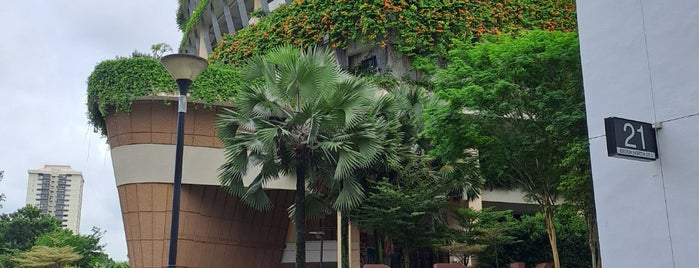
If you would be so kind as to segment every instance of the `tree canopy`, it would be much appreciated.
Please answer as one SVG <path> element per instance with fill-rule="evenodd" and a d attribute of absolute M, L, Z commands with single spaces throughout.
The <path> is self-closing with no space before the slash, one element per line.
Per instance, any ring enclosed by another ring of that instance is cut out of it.
<path fill-rule="evenodd" d="M 30 251 L 21 253 L 18 257 L 12 259 L 22 267 L 53 268 L 61 268 L 70 263 L 79 259 L 80 259 L 80 255 L 76 253 L 72 247 L 58 247 L 34 246 Z"/>
<path fill-rule="evenodd" d="M 41 215 L 41 210 L 33 206 L 27 206 L 12 213 L 0 215 L 0 267 L 14 268 L 18 264 L 24 267 L 51 267 L 69 264 L 79 267 L 96 267 L 100 265 L 107 265 L 116 264 L 103 251 L 104 245 L 99 243 L 104 232 L 97 228 L 93 228 L 92 234 L 88 235 L 74 234 L 71 230 L 61 228 L 59 220 L 47 215 Z"/>
<path fill-rule="evenodd" d="M 60 226 L 60 222 L 54 218 L 50 216 L 41 215 L 41 210 L 33 206 L 26 206 L 13 213 L 0 215 L 0 249 L 4 252 L 13 251 L 25 251 L 31 248 L 34 244 L 36 239 L 43 234 L 59 230 Z"/>
<path fill-rule="evenodd" d="M 75 234 L 71 231 L 67 229 L 62 229 L 49 233 L 43 234 L 36 239 L 35 245 L 58 248 L 63 247 L 70 247 L 81 257 L 73 263 L 73 264 L 79 267 L 92 267 L 106 259 L 108 259 L 107 255 L 103 252 L 104 246 L 99 243 L 103 233 L 104 232 L 97 228 L 93 228 L 93 233 L 89 235 L 83 235 Z"/>
<path fill-rule="evenodd" d="M 449 52 L 449 68 L 438 71 L 435 77 L 435 90 L 442 102 L 430 108 L 427 113 L 426 134 L 434 140 L 435 148 L 432 153 L 449 159 L 464 158 L 469 149 L 478 149 L 481 172 L 491 187 L 500 186 L 517 186 L 527 193 L 527 197 L 540 205 L 544 213 L 555 265 L 559 266 L 553 217 L 559 197 L 559 186 L 569 170 L 564 164 L 569 154 L 579 146 L 578 141 L 586 139 L 586 128 L 583 89 L 577 37 L 575 33 L 532 31 L 513 37 L 501 35 L 489 37 L 484 43 L 457 43 L 455 48 Z"/>
<path fill-rule="evenodd" d="M 262 188 L 264 184 L 285 175 L 296 176 L 295 212 L 297 267 L 305 267 L 305 193 L 307 181 L 332 188 L 327 191 L 338 192 L 332 206 L 338 210 L 348 210 L 359 205 L 364 195 L 362 187 L 353 176 L 355 171 L 369 166 L 381 156 L 386 121 L 365 116 L 371 111 L 372 96 L 377 94 L 377 88 L 365 79 L 355 77 L 342 70 L 330 52 L 317 49 L 299 50 L 289 45 L 274 49 L 264 56 L 253 57 L 242 71 L 243 76 L 250 80 L 234 99 L 235 110 L 228 110 L 218 117 L 217 131 L 223 143 L 226 160 L 220 170 L 219 180 L 227 190 L 252 207 L 258 209 L 269 209 L 273 205 Z M 244 184 L 243 179 L 252 167 L 260 167 L 260 171 L 249 184 Z"/>

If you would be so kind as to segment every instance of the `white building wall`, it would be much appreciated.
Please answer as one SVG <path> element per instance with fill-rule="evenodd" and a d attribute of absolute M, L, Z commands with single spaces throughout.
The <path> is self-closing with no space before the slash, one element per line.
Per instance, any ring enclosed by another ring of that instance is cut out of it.
<path fill-rule="evenodd" d="M 593 175 L 597 209 L 603 267 L 699 267 L 699 189 L 699 74 L 699 0 L 578 0 L 577 5 L 583 73 L 585 89 Z M 662 123 L 662 128 L 657 131 L 659 158 L 656 162 L 643 162 L 607 157 L 603 118 L 613 116 L 653 123 Z"/>
<path fill-rule="evenodd" d="M 45 165 L 44 168 L 28 171 L 28 184 L 26 200 L 26 204 L 35 206 L 45 210 L 45 214 L 51 215 L 61 220 L 62 227 L 72 230 L 75 234 L 79 234 L 83 186 L 84 182 L 81 172 L 73 170 L 70 166 L 58 165 Z M 50 179 L 45 188 L 48 201 L 43 203 L 46 207 L 42 208 L 40 197 L 42 185 L 42 179 L 44 174 L 49 175 Z M 65 197 L 60 197 L 58 193 L 59 189 L 59 177 L 66 175 Z M 64 202 L 64 211 L 61 216 L 57 215 L 57 205 L 60 199 Z"/>
<path fill-rule="evenodd" d="M 65 214 L 66 215 L 67 222 L 65 222 L 65 227 L 71 229 L 75 234 L 79 234 L 81 214 L 82 197 L 84 181 L 82 174 L 77 175 L 72 175 L 69 179 L 71 186 L 69 187 L 69 191 L 70 195 L 67 200 L 68 206 L 69 211 Z"/>

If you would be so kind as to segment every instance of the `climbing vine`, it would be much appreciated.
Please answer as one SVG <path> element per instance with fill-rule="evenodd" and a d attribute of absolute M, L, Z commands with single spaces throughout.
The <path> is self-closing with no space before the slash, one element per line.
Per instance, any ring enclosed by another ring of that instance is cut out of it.
<path fill-rule="evenodd" d="M 87 90 L 88 98 L 87 102 L 89 119 L 96 132 L 106 135 L 106 126 L 104 118 L 109 112 L 130 111 L 131 105 L 134 100 L 144 96 L 154 96 L 160 93 L 166 93 L 177 94 L 177 87 L 174 81 L 157 59 L 150 57 L 133 57 L 131 58 L 119 58 L 99 63 L 89 77 Z M 237 70 L 229 66 L 215 65 L 210 65 L 193 83 L 190 88 L 189 95 L 192 100 L 198 100 L 208 105 L 218 102 L 224 102 L 229 101 L 234 92 L 240 88 L 242 83 Z"/>
<path fill-rule="evenodd" d="M 303 47 L 326 42 L 333 47 L 346 47 L 349 41 L 354 40 L 383 47 L 393 45 L 400 52 L 410 57 L 423 56 L 445 55 L 452 45 L 451 39 L 477 40 L 483 34 L 513 33 L 525 29 L 535 29 L 573 31 L 577 30 L 574 0 L 449 0 L 435 1 L 413 0 L 296 0 L 290 5 L 283 5 L 257 23 L 232 34 L 226 34 L 210 56 L 210 61 L 228 64 L 240 64 L 249 56 L 262 53 L 273 47 L 284 44 L 292 44 Z"/>
<path fill-rule="evenodd" d="M 180 43 L 180 48 L 183 48 L 189 35 L 191 31 L 200 20 L 202 15 L 205 8 L 210 4 L 211 0 L 201 0 L 197 5 L 193 11 L 189 19 L 184 25 L 182 29 L 183 33 L 182 39 Z M 183 7 L 183 3 L 180 3 L 180 9 Z M 179 19 L 179 13 L 178 15 L 178 21 Z"/>

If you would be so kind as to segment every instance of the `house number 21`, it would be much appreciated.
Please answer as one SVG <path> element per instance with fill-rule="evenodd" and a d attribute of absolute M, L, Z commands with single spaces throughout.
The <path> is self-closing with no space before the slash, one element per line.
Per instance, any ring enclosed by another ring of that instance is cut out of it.
<path fill-rule="evenodd" d="M 637 131 L 640 135 L 642 149 L 646 149 L 645 141 L 644 136 L 643 130 L 643 126 L 639 126 L 639 128 L 634 131 L 634 126 L 630 123 L 625 123 L 623 127 L 625 133 L 626 133 L 628 129 L 629 133 L 629 134 L 625 140 L 625 146 L 633 148 L 637 148 L 637 145 L 635 144 L 630 143 L 634 136 Z"/>

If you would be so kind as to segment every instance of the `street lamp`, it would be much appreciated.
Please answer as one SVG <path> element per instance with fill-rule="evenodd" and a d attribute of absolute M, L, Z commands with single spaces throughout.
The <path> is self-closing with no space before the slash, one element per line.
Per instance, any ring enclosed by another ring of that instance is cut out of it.
<path fill-rule="evenodd" d="M 316 238 L 320 239 L 320 257 L 319 268 L 322 268 L 323 264 L 323 253 L 324 255 L 323 249 L 323 245 L 324 237 L 325 233 L 322 231 L 313 231 L 308 233 L 315 236 Z"/>
<path fill-rule="evenodd" d="M 204 71 L 208 64 L 206 60 L 198 56 L 183 54 L 171 54 L 161 58 L 161 63 L 170 74 L 176 82 L 179 90 L 178 108 L 175 165 L 172 214 L 168 267 L 176 267 L 177 248 L 177 244 L 179 224 L 180 198 L 182 175 L 182 161 L 184 137 L 184 122 L 187 104 L 186 95 L 190 85 L 195 78 Z"/>

